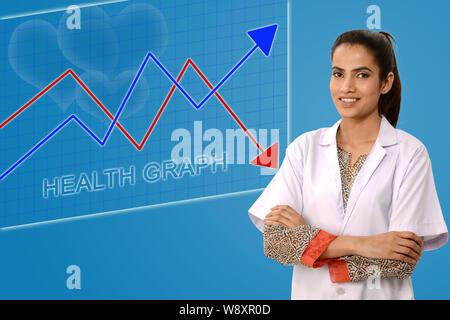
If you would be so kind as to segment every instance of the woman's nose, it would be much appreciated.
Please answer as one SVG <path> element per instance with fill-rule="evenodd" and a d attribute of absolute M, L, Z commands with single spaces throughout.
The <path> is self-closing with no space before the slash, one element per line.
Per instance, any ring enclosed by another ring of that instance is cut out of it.
<path fill-rule="evenodd" d="M 341 88 L 341 92 L 354 92 L 355 88 L 353 79 L 350 77 L 346 77 L 348 78 L 345 78 L 342 84 Z"/>

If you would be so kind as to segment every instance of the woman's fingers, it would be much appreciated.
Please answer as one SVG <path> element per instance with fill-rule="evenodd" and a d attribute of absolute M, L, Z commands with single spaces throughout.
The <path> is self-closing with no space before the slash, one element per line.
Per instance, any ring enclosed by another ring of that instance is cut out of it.
<path fill-rule="evenodd" d="M 270 226 L 278 225 L 278 224 L 282 225 L 283 224 L 279 222 L 274 220 L 264 220 L 264 223 Z"/>
<path fill-rule="evenodd" d="M 399 253 L 395 253 L 393 257 L 393 259 L 398 260 L 409 263 L 414 264 L 418 263 L 417 262 L 417 261 L 406 255 Z"/>
<path fill-rule="evenodd" d="M 423 242 L 422 238 L 416 235 L 415 233 L 411 232 L 400 232 L 398 233 L 401 238 L 414 240 L 421 248 L 423 246 Z"/>
<path fill-rule="evenodd" d="M 292 220 L 292 216 L 284 211 L 279 209 L 276 209 L 270 212 L 266 217 L 266 219 L 271 219 L 273 218 L 278 219 L 281 217 L 286 220 L 293 222 Z"/>
<path fill-rule="evenodd" d="M 400 238 L 398 244 L 398 245 L 402 246 L 407 247 L 413 250 L 420 256 L 422 252 L 422 248 L 413 240 L 406 239 L 404 238 Z"/>
<path fill-rule="evenodd" d="M 289 215 L 293 215 L 294 216 L 299 214 L 293 209 L 290 206 L 286 205 L 278 205 L 270 209 L 273 211 L 280 211 L 285 213 Z"/>
<path fill-rule="evenodd" d="M 396 253 L 401 254 L 410 258 L 414 260 L 414 262 L 418 262 L 420 259 L 420 255 L 416 253 L 413 249 L 404 246 L 398 245 L 394 250 Z"/>
<path fill-rule="evenodd" d="M 268 214 L 269 217 L 276 214 L 279 214 L 285 217 L 285 218 L 289 219 L 293 221 L 300 216 L 297 212 L 290 207 L 286 205 L 280 205 L 272 208 L 271 209 L 271 213 Z"/>
<path fill-rule="evenodd" d="M 267 215 L 266 214 L 266 218 L 271 218 L 280 216 L 283 217 L 289 221 L 288 225 L 289 225 L 290 228 L 300 225 L 305 225 L 306 223 L 305 221 L 300 214 L 298 214 L 295 210 L 290 207 L 286 205 L 279 205 L 271 208 L 271 212 Z"/>
<path fill-rule="evenodd" d="M 276 209 L 272 211 L 272 216 L 276 216 L 277 215 L 282 216 L 287 219 L 291 220 L 295 217 L 292 214 L 284 210 L 280 209 Z"/>
<path fill-rule="evenodd" d="M 269 218 L 266 217 L 263 221 L 269 224 L 272 223 L 275 223 L 271 225 L 281 224 L 288 228 L 290 228 L 292 223 L 291 222 L 290 220 L 280 215 L 275 215 Z"/>
<path fill-rule="evenodd" d="M 278 222 L 289 228 L 295 227 L 299 223 L 296 223 L 296 219 L 299 215 L 293 210 L 289 210 L 290 207 L 286 206 L 276 206 L 270 209 L 273 210 L 265 217 L 264 221 L 271 221 Z"/>

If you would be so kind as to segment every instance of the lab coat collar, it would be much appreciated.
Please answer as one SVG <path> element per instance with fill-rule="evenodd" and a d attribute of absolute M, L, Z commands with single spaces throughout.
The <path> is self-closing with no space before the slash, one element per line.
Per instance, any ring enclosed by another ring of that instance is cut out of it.
<path fill-rule="evenodd" d="M 381 115 L 381 122 L 378 136 L 377 140 L 380 146 L 387 146 L 392 145 L 397 143 L 397 136 L 395 128 L 391 125 L 384 115 Z M 321 137 L 320 142 L 321 145 L 328 145 L 332 143 L 336 144 L 336 135 L 339 125 L 343 118 L 341 118 L 331 127 L 324 131 Z"/>
<path fill-rule="evenodd" d="M 337 154 L 337 149 L 336 136 L 337 130 L 342 119 L 338 121 L 331 127 L 326 129 L 320 139 L 320 144 L 327 146 L 325 153 L 331 180 L 329 181 L 333 183 L 336 191 L 335 199 L 337 199 L 336 207 L 343 219 L 343 223 L 341 227 L 340 233 L 342 235 L 352 214 L 357 201 L 361 193 L 371 177 L 387 153 L 384 147 L 398 143 L 397 142 L 396 130 L 382 114 L 378 136 L 371 151 L 366 159 L 355 180 L 348 200 L 346 213 L 344 213 L 341 182 L 340 169 Z"/>

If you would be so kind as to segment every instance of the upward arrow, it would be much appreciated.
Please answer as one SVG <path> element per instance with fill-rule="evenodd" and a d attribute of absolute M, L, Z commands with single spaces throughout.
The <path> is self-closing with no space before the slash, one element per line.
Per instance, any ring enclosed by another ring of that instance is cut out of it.
<path fill-rule="evenodd" d="M 253 30 L 247 32 L 248 34 L 252 39 L 255 43 L 266 56 L 269 56 L 272 47 L 276 32 L 278 26 L 276 24 L 264 27 Z"/>

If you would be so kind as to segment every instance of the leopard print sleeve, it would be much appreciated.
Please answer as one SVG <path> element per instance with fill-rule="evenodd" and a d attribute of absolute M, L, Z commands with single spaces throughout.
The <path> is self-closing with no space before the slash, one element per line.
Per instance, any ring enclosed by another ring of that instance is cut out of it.
<path fill-rule="evenodd" d="M 308 225 L 298 226 L 290 229 L 280 225 L 270 226 L 266 224 L 264 226 L 263 238 L 264 252 L 266 256 L 284 265 L 290 266 L 296 264 L 301 263 L 311 267 L 316 267 L 315 263 L 304 263 L 303 254 L 308 255 L 307 250 L 315 251 L 312 241 L 322 231 L 320 228 Z M 397 260 L 387 259 L 368 258 L 357 255 L 351 255 L 330 259 L 324 261 L 329 264 L 330 277 L 332 282 L 354 282 L 366 280 L 379 277 L 395 277 L 401 279 L 405 279 L 411 276 L 414 270 L 416 265 Z M 317 258 L 323 250 L 313 256 Z M 318 264 L 319 267 L 324 264 Z"/>
<path fill-rule="evenodd" d="M 415 268 L 416 264 L 407 263 L 399 260 L 387 259 L 368 258 L 356 255 L 344 256 L 340 258 L 340 259 L 346 262 L 349 277 L 352 282 L 366 280 L 371 278 L 390 277 L 395 277 L 401 279 L 406 279 L 411 276 Z"/>
<path fill-rule="evenodd" d="M 263 238 L 264 252 L 266 256 L 284 265 L 293 265 L 299 263 L 304 252 L 313 238 L 320 232 L 320 228 L 308 225 L 303 225 L 292 228 L 287 228 L 281 225 L 270 226 L 266 224 L 264 225 Z"/>

